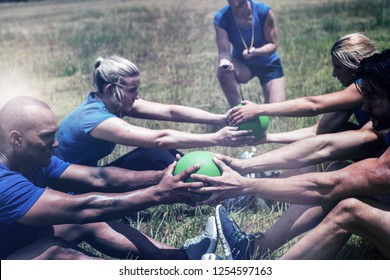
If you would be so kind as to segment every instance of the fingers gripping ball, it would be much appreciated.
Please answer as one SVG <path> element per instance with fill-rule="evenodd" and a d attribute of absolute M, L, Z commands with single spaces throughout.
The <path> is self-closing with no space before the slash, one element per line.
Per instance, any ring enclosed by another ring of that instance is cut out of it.
<path fill-rule="evenodd" d="M 217 165 L 213 161 L 214 153 L 206 151 L 195 151 L 189 153 L 185 155 L 178 161 L 173 173 L 175 175 L 176 175 L 182 172 L 186 169 L 196 164 L 200 164 L 200 168 L 198 170 L 195 174 L 199 174 L 204 175 L 216 177 L 217 176 L 221 176 L 221 173 Z M 185 178 L 185 182 L 195 182 L 195 180 L 189 177 Z"/>
<path fill-rule="evenodd" d="M 259 116 L 259 117 L 249 121 L 240 124 L 239 127 L 240 130 L 252 130 L 252 133 L 255 138 L 256 141 L 261 139 L 265 134 L 269 126 L 269 117 L 267 116 Z"/>

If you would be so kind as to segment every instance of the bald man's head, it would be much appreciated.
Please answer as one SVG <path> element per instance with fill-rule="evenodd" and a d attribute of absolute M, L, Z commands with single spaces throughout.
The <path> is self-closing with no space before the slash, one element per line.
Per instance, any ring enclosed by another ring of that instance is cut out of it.
<path fill-rule="evenodd" d="M 11 130 L 23 130 L 32 125 L 34 125 L 34 123 L 42 111 L 51 112 L 50 107 L 45 103 L 35 98 L 25 96 L 21 96 L 13 99 L 6 103 L 0 111 L 0 133 L 7 133 Z"/>
<path fill-rule="evenodd" d="M 47 104 L 35 98 L 22 96 L 13 99 L 4 105 L 0 112 L 0 152 L 19 162 L 23 162 L 23 160 L 29 161 L 41 164 L 40 157 L 46 157 L 42 162 L 47 163 L 53 151 L 53 148 L 56 144 L 55 137 L 55 133 L 57 129 L 57 120 L 50 108 Z"/>

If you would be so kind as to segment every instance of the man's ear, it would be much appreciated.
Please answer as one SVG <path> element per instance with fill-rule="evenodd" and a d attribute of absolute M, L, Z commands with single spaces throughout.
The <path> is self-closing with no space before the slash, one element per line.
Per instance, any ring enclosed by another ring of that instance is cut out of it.
<path fill-rule="evenodd" d="M 14 130 L 10 132 L 10 140 L 12 144 L 17 146 L 20 147 L 21 147 L 22 143 L 22 138 L 21 133 L 15 130 Z"/>

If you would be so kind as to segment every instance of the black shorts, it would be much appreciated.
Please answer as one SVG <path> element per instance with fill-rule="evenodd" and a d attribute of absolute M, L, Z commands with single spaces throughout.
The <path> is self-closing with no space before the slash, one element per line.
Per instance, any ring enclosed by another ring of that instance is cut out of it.
<path fill-rule="evenodd" d="M 0 259 L 4 260 L 7 256 L 16 251 L 42 238 L 42 227 L 38 228 L 33 226 L 24 225 L 19 223 L 16 223 L 9 226 L 1 227 L 0 230 Z M 50 229 L 49 230 L 52 230 L 51 226 Z"/>

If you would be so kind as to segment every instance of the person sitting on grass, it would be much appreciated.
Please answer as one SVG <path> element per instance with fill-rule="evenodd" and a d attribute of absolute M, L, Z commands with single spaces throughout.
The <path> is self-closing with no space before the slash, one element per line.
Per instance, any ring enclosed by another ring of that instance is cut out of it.
<path fill-rule="evenodd" d="M 59 144 L 55 151 L 56 155 L 68 162 L 92 166 L 97 166 L 99 160 L 112 153 L 117 144 L 139 147 L 109 164 L 110 165 L 135 170 L 159 170 L 164 169 L 175 160 L 175 156 L 180 152 L 174 149 L 183 148 L 207 147 L 216 146 L 230 146 L 235 147 L 250 144 L 254 138 L 248 130 L 239 131 L 237 127 L 225 127 L 214 133 L 198 134 L 169 129 L 150 129 L 133 125 L 122 119 L 124 117 L 133 117 L 158 120 L 185 122 L 217 124 L 225 125 L 227 121 L 227 115 L 212 114 L 199 109 L 183 106 L 162 104 L 148 101 L 139 98 L 138 89 L 141 83 L 140 72 L 135 64 L 120 56 L 112 56 L 105 59 L 101 58 L 97 59 L 93 76 L 93 84 L 95 89 L 80 106 L 63 119 L 59 126 L 57 137 Z"/>
<path fill-rule="evenodd" d="M 187 203 L 192 204 L 190 200 L 194 195 L 187 192 L 189 188 L 200 186 L 200 182 L 186 183 L 182 180 L 192 172 L 196 171 L 199 166 L 193 166 L 175 177 L 172 174 L 176 161 L 163 171 L 134 171 L 111 167 L 90 167 L 66 163 L 53 155 L 53 150 L 58 144 L 55 137 L 57 129 L 57 121 L 53 113 L 46 103 L 31 97 L 17 97 L 8 102 L 0 111 L 0 259 L 94 259 L 99 258 L 77 246 L 81 241 L 85 241 L 104 254 L 113 258 L 121 258 L 136 257 L 142 259 L 200 259 L 205 253 L 214 253 L 217 243 L 213 218 L 209 220 L 205 233 L 180 249 L 158 242 L 129 226 L 113 220 L 150 207 L 161 204 Z M 83 190 L 84 194 L 72 195 L 64 192 Z"/>
<path fill-rule="evenodd" d="M 225 199 L 245 194 L 293 204 L 289 207 L 295 207 L 302 208 L 302 212 L 287 212 L 266 232 L 257 236 L 244 234 L 234 221 L 228 218 L 226 210 L 222 205 L 217 207 L 217 224 L 221 238 L 224 244 L 225 252 L 229 257 L 235 259 L 260 258 L 302 233 L 314 228 L 284 255 L 280 259 L 325 259 L 334 258 L 351 235 L 356 234 L 361 236 L 373 244 L 385 258 L 390 258 L 390 248 L 387 244 L 390 237 L 390 190 L 389 186 L 390 170 L 390 149 L 388 149 L 378 158 L 369 158 L 335 171 L 323 173 L 309 173 L 286 178 L 267 179 L 263 178 L 255 179 L 243 177 L 229 167 L 229 163 L 215 157 L 215 162 L 223 172 L 222 177 L 211 177 L 194 174 L 190 176 L 211 186 L 199 189 L 200 193 L 211 193 L 210 197 L 201 204 L 214 204 Z M 390 146 L 390 49 L 363 59 L 355 76 L 362 81 L 356 84 L 364 100 L 362 108 L 369 116 L 374 129 Z M 303 226 L 301 220 L 312 221 Z"/>

